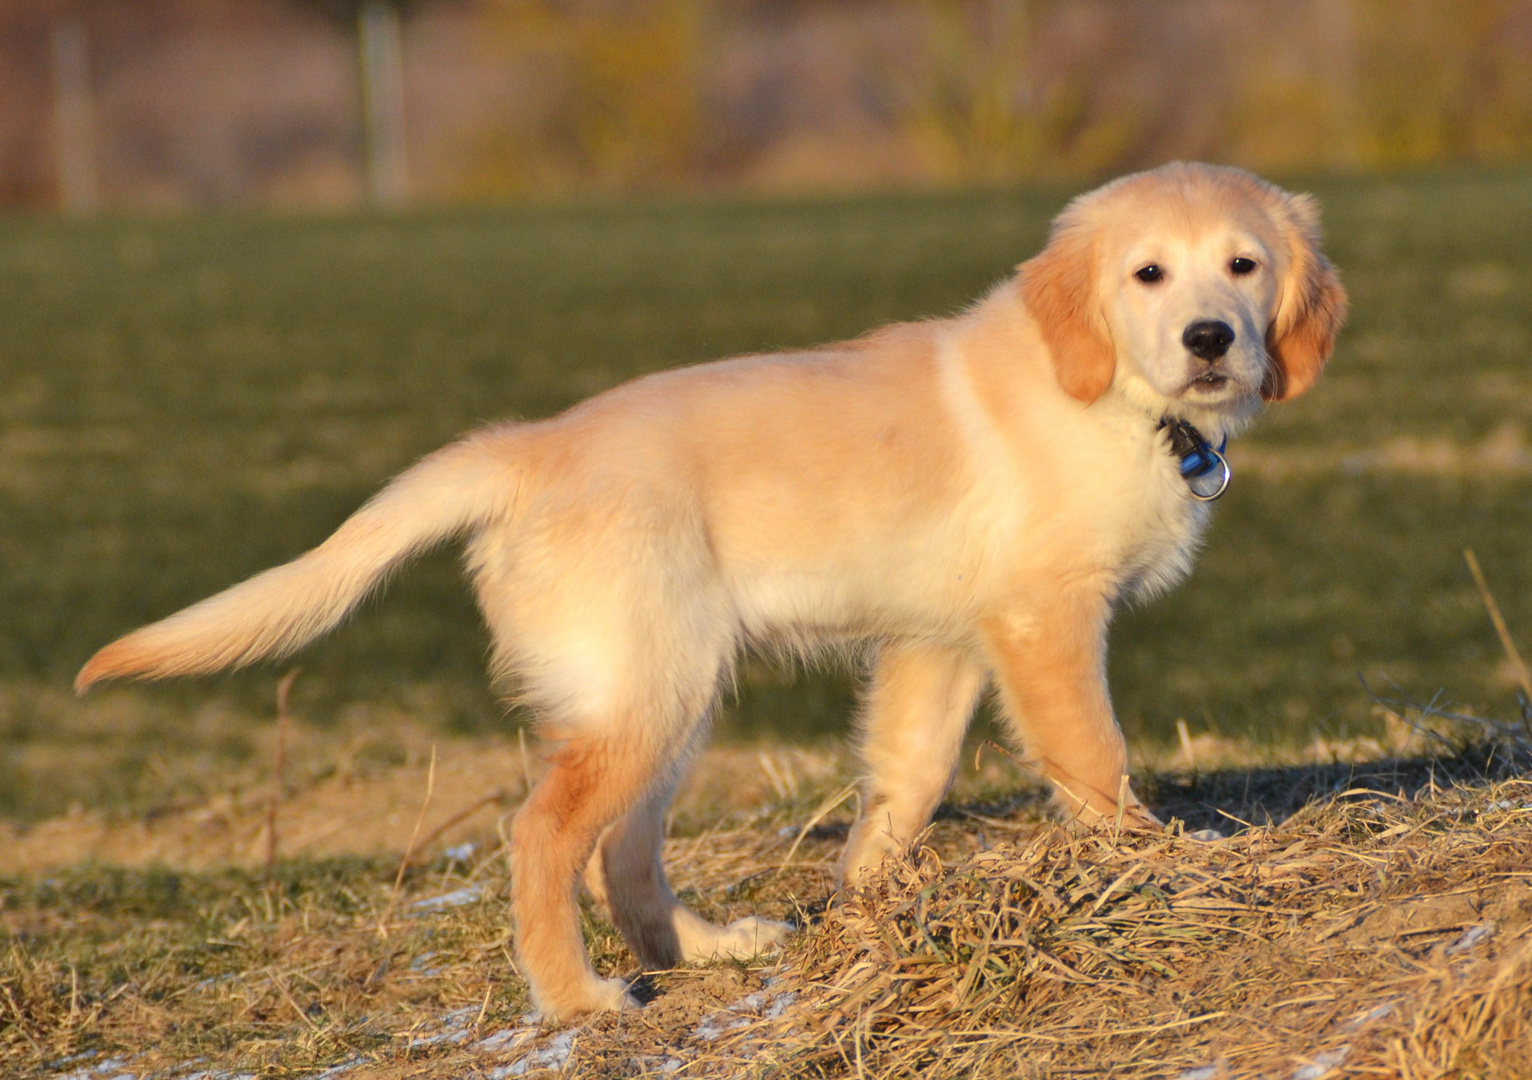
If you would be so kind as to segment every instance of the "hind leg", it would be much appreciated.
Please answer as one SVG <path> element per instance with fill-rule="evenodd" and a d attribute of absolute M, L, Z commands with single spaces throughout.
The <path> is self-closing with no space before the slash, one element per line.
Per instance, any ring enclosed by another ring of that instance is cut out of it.
<path fill-rule="evenodd" d="M 862 708 L 861 753 L 870 773 L 863 790 L 862 814 L 853 828 L 840 862 L 842 882 L 854 885 L 879 866 L 886 856 L 905 847 L 926 825 L 951 784 L 966 730 L 988 676 L 985 668 L 956 650 L 887 644 L 880 651 Z"/>
<path fill-rule="evenodd" d="M 647 970 L 664 970 L 686 963 L 732 958 L 743 959 L 776 950 L 793 928 L 788 924 L 749 917 L 721 927 L 704 920 L 680 903 L 668 884 L 661 859 L 665 813 L 682 771 L 676 766 L 623 818 L 603 833 L 586 871 L 584 880 Z"/>
<path fill-rule="evenodd" d="M 551 756 L 551 769 L 536 786 L 513 822 L 511 860 L 515 949 L 521 973 L 528 979 L 536 1005 L 548 1019 L 559 1020 L 582 1012 L 617 1009 L 634 1005 L 622 979 L 602 979 L 590 965 L 582 937 L 576 897 L 578 879 L 604 829 L 643 796 L 655 773 L 647 754 L 627 741 L 588 736 L 569 738 Z"/>
<path fill-rule="evenodd" d="M 518 813 L 512 832 L 512 888 L 518 962 L 541 1011 L 552 1020 L 587 1011 L 622 1008 L 633 1004 L 620 980 L 604 980 L 590 967 L 581 934 L 576 896 L 580 878 L 600 843 L 602 864 L 611 863 L 596 890 L 613 912 L 616 923 L 645 963 L 669 960 L 667 925 L 683 947 L 692 927 L 665 882 L 657 859 L 664 813 L 679 768 L 716 691 L 723 640 L 664 641 L 646 656 L 633 643 L 656 644 L 635 632 L 615 644 L 587 634 L 580 667 L 566 666 L 584 677 L 561 679 L 562 701 L 545 692 L 546 714 L 545 735 L 558 744 L 549 757 L 550 768 Z M 603 643 L 611 664 L 587 663 L 601 656 Z"/>
<path fill-rule="evenodd" d="M 686 503 L 655 502 L 653 488 L 623 482 L 526 501 L 536 510 L 513 531 L 480 533 L 469 552 L 481 605 L 496 642 L 495 670 L 517 675 L 522 696 L 544 719 L 544 736 L 559 744 L 549 757 L 551 767 L 517 815 L 512 834 L 513 900 L 518 962 L 540 1008 L 550 1019 L 632 1004 L 621 981 L 601 979 L 590 966 L 580 931 L 575 890 L 599 842 L 614 854 L 604 893 L 623 932 L 646 963 L 670 953 L 660 912 L 678 908 L 656 860 L 663 811 L 679 762 L 697 735 L 735 642 L 735 618 L 727 593 L 716 579 L 704 527 Z M 669 922 L 679 940 L 689 924 L 672 914 Z"/>

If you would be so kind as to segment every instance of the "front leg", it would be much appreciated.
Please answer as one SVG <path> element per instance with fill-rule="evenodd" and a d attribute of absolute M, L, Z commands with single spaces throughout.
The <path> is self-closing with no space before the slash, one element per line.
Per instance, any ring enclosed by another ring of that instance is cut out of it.
<path fill-rule="evenodd" d="M 1159 823 L 1139 802 L 1128 786 L 1126 744 L 1114 717 L 1106 682 L 1106 634 L 1111 609 L 1105 598 L 1084 588 L 1054 593 L 1042 607 L 1019 615 L 993 620 L 984 627 L 986 645 L 992 657 L 1007 720 L 1031 760 L 1053 786 L 1060 804 L 1070 816 L 1087 823 L 1114 822 L 1121 807 L 1125 827 L 1153 827 Z"/>
<path fill-rule="evenodd" d="M 861 815 L 848 839 L 839 870 L 843 882 L 853 886 L 878 866 L 888 854 L 903 849 L 926 825 L 953 781 L 965 732 L 988 676 L 984 666 L 963 653 L 935 647 L 888 643 L 881 647 L 862 706 L 860 750 L 870 773 L 863 787 Z"/>

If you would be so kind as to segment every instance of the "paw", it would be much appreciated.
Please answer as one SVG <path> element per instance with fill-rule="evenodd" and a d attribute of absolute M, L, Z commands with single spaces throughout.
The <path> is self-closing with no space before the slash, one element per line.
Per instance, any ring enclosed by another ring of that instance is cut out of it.
<path fill-rule="evenodd" d="M 620 1011 L 641 1008 L 640 1002 L 629 992 L 630 981 L 620 978 L 600 980 L 600 989 L 596 996 L 596 1002 L 589 1011 Z"/>
<path fill-rule="evenodd" d="M 767 920 L 752 916 L 734 922 L 725 927 L 710 927 L 712 932 L 706 938 L 689 943 L 686 959 L 692 962 L 726 959 L 742 960 L 780 951 L 787 938 L 795 929 L 791 924 Z"/>
<path fill-rule="evenodd" d="M 907 845 L 900 843 L 885 832 L 869 838 L 855 846 L 855 851 L 849 844 L 839 868 L 839 883 L 842 887 L 853 889 L 859 886 L 878 873 L 886 860 L 891 856 L 903 855 L 907 849 Z"/>
<path fill-rule="evenodd" d="M 1081 807 L 1066 822 L 1075 828 L 1090 832 L 1160 832 L 1164 826 L 1160 819 L 1140 804 L 1134 803 L 1124 807 L 1120 821 L 1116 809 L 1104 811 L 1089 807 Z"/>
<path fill-rule="evenodd" d="M 585 1013 L 619 1011 L 639 1008 L 640 1004 L 629 992 L 629 982 L 620 978 L 602 979 L 593 977 L 576 990 L 565 993 L 545 995 L 534 992 L 534 999 L 538 1002 L 537 1019 L 544 1023 L 562 1022 Z"/>
<path fill-rule="evenodd" d="M 1160 819 L 1141 804 L 1133 803 L 1124 808 L 1121 827 L 1125 830 L 1132 831 L 1162 831 L 1165 825 Z M 1117 819 L 1114 811 L 1109 821 L 1115 824 Z"/>
<path fill-rule="evenodd" d="M 795 928 L 792 924 L 751 916 L 731 923 L 725 929 L 725 938 L 736 957 L 747 957 L 780 952 Z"/>

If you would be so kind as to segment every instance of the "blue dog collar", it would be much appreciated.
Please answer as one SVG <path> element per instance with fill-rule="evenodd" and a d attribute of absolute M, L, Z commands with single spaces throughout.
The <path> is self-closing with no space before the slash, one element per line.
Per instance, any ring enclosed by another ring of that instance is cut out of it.
<path fill-rule="evenodd" d="M 1228 441 L 1226 436 L 1216 450 L 1195 427 L 1186 421 L 1167 417 L 1160 420 L 1158 427 L 1168 432 L 1172 452 L 1178 459 L 1180 473 L 1187 483 L 1193 498 L 1209 503 L 1219 498 L 1225 493 L 1232 479 L 1232 471 L 1223 453 Z"/>

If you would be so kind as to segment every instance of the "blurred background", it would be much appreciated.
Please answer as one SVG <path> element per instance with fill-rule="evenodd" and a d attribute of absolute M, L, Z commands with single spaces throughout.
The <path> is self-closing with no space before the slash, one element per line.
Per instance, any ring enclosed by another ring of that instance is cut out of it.
<path fill-rule="evenodd" d="M 1010 184 L 1098 175 L 1175 158 L 1213 158 L 1271 172 L 1394 169 L 1446 162 L 1502 163 L 1532 152 L 1532 0 L 3 0 L 0 12 L 0 203 L 34 208 L 351 207 L 369 201 L 436 205 L 553 194 L 691 189 L 784 192 Z"/>
<path fill-rule="evenodd" d="M 1514 636 L 1532 644 L 1532 176 L 1532 0 L 0 0 L 0 819 L 35 820 L 77 805 L 140 812 L 264 775 L 279 664 L 228 677 L 71 695 L 72 673 L 106 641 L 315 545 L 393 473 L 477 423 L 547 415 L 638 373 L 735 354 L 832 342 L 889 321 L 953 313 L 1037 250 L 1063 202 L 1107 176 L 1181 157 L 1240 164 L 1317 195 L 1354 310 L 1329 371 L 1312 393 L 1268 416 L 1233 448 L 1236 475 L 1192 580 L 1168 599 L 1121 613 L 1112 635 L 1113 696 L 1135 749 L 1221 739 L 1322 758 L 1375 752 L 1413 701 L 1520 722 L 1530 684 L 1498 640 L 1463 555 L 1472 546 Z M 406 759 L 438 740 L 499 741 L 521 721 L 485 685 L 485 637 L 451 551 L 411 567 L 345 629 L 305 652 L 293 700 L 314 773 Z M 818 740 L 847 731 L 856 672 L 797 671 L 750 657 L 719 715 L 720 734 L 739 740 Z"/>

